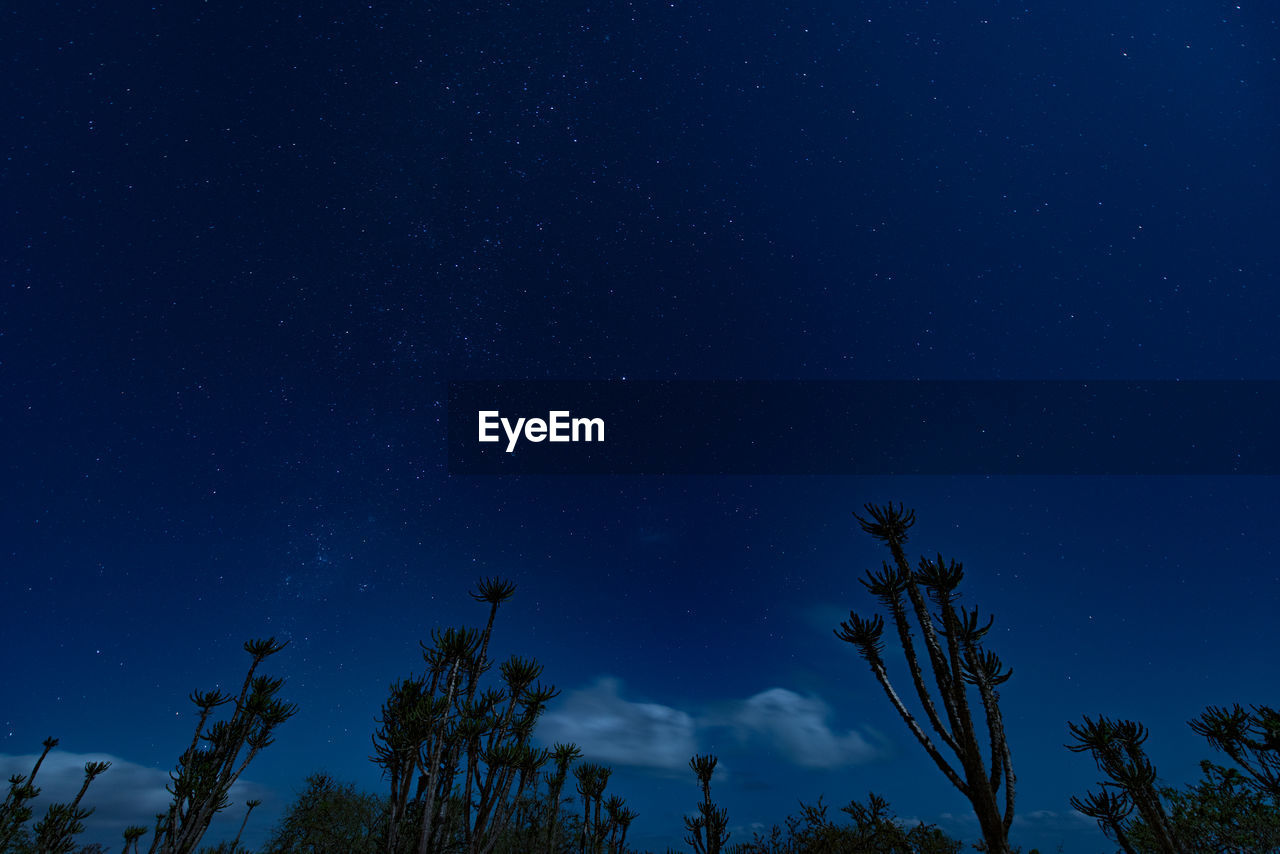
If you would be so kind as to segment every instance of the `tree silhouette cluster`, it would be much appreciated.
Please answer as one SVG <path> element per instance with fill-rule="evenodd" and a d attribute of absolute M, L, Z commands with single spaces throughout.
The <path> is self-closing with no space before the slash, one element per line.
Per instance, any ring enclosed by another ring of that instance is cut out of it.
<path fill-rule="evenodd" d="M 44 816 L 29 833 L 24 826 L 34 814 L 30 802 L 38 797 L 40 789 L 34 785 L 38 772 L 51 750 L 59 744 L 58 739 L 48 738 L 43 743 L 43 751 L 35 762 L 29 775 L 16 774 L 9 778 L 9 789 L 5 799 L 0 805 L 0 852 L 25 848 L 44 854 L 68 854 L 75 849 L 75 837 L 84 831 L 84 822 L 93 812 L 93 808 L 80 807 L 81 803 L 92 782 L 110 767 L 110 762 L 90 762 L 85 764 L 82 785 L 71 803 L 53 803 L 47 809 Z"/>
<path fill-rule="evenodd" d="M 537 722 L 558 690 L 541 682 L 543 667 L 530 657 L 489 657 L 497 611 L 517 590 L 509 580 L 481 578 L 469 596 L 488 609 L 483 628 L 434 628 L 421 646 L 424 669 L 392 684 L 373 733 L 373 757 L 388 784 L 386 794 L 365 794 L 322 773 L 312 775 L 261 851 L 268 854 L 626 854 L 635 811 L 608 789 L 612 768 L 583 760 L 583 751 L 570 742 L 539 749 L 532 740 Z M 1000 688 L 1013 673 L 986 644 L 994 619 L 962 603 L 963 565 L 939 555 L 909 564 L 905 547 L 916 515 L 902 506 L 867 504 L 855 517 L 862 530 L 886 546 L 891 558 L 860 580 L 883 611 L 866 618 L 852 611 L 834 635 L 853 646 L 930 761 L 970 803 L 983 838 L 974 847 L 993 854 L 1017 854 L 1008 837 L 1014 816 L 1016 781 L 1000 703 Z M 1180 789 L 1163 785 L 1145 747 L 1149 735 L 1142 723 L 1099 715 L 1068 723 L 1071 751 L 1090 754 L 1103 778 L 1096 789 L 1069 801 L 1128 854 L 1260 854 L 1280 851 L 1280 714 L 1272 706 L 1211 706 L 1188 724 L 1232 765 L 1201 762 L 1202 780 Z M 126 827 L 123 853 L 145 854 L 249 854 L 239 843 L 259 800 L 248 800 L 234 840 L 200 848 L 213 818 L 229 806 L 231 789 L 298 708 L 278 698 L 284 680 L 258 673 L 260 664 L 288 646 L 270 638 L 243 645 L 252 660 L 238 692 L 193 691 L 189 698 L 199 711 L 193 735 L 169 777 L 170 805 L 151 826 Z M 958 854 L 962 844 L 930 824 L 900 822 L 878 794 L 840 808 L 853 823 L 836 824 L 820 798 L 769 832 L 732 845 L 727 809 L 712 800 L 711 784 L 720 760 L 698 753 L 688 762 L 701 794 L 694 812 L 684 817 L 685 841 L 695 854 Z M 84 798 L 110 764 L 87 762 L 79 791 L 70 802 L 51 804 L 33 825 L 37 777 L 58 740 L 50 738 L 28 774 L 14 774 L 0 808 L 0 854 L 71 854 L 92 810 Z M 901 649 L 907 675 L 891 677 L 885 653 L 886 631 Z M 894 681 L 910 683 L 914 710 Z M 78 854 L 106 854 L 102 846 L 90 845 Z"/>
<path fill-rule="evenodd" d="M 1098 789 L 1071 799 L 1072 808 L 1094 819 L 1105 834 L 1129 854 L 1199 854 L 1203 852 L 1270 852 L 1280 850 L 1280 789 L 1276 788 L 1280 743 L 1280 718 L 1272 707 L 1234 705 L 1228 708 L 1211 706 L 1188 725 L 1234 761 L 1239 768 L 1222 767 L 1208 760 L 1201 761 L 1202 781 L 1181 790 L 1160 784 L 1156 768 L 1144 751 L 1149 732 L 1140 722 L 1085 716 L 1080 723 L 1068 724 L 1073 741 L 1067 749 L 1090 753 L 1105 777 Z"/>
<path fill-rule="evenodd" d="M 172 797 L 168 811 L 157 815 L 148 854 L 192 854 L 196 852 L 214 816 L 228 806 L 230 789 L 255 757 L 273 742 L 275 729 L 295 714 L 297 708 L 276 698 L 284 680 L 255 674 L 260 663 L 288 645 L 271 639 L 247 641 L 244 646 L 252 660 L 238 695 L 225 695 L 219 691 L 193 691 L 189 698 L 201 710 L 190 744 L 181 755 L 166 787 Z M 91 762 L 85 765 L 83 786 L 70 804 L 52 804 L 29 834 L 24 826 L 33 815 L 29 803 L 40 794 L 33 781 L 51 750 L 60 742 L 52 738 L 44 741 L 44 749 L 30 775 L 11 776 L 9 794 L 0 806 L 0 854 L 68 854 L 76 849 L 74 838 L 85 830 L 83 822 L 94 810 L 79 806 L 93 780 L 108 769 L 110 762 Z M 149 829 L 144 826 L 129 826 L 123 832 L 125 854 L 139 854 L 141 840 Z M 225 720 L 214 720 L 215 709 L 230 705 L 232 714 Z M 240 830 L 242 834 L 250 812 L 262 802 L 250 799 Z"/>
<path fill-rule="evenodd" d="M 535 660 L 512 655 L 498 666 L 498 684 L 482 687 L 483 677 L 493 668 L 488 648 L 499 607 L 515 593 L 515 585 L 503 579 L 481 579 L 471 597 L 489 607 L 484 629 L 456 627 L 432 631 L 432 644 L 422 644 L 425 672 L 395 683 L 382 709 L 374 739 L 375 760 L 389 781 L 390 791 L 385 850 L 390 854 L 459 851 L 468 854 L 490 854 L 518 828 L 546 827 L 548 847 L 556 843 L 562 794 L 571 763 L 580 753 L 574 745 L 558 745 L 552 750 L 535 748 L 531 741 L 536 722 L 558 690 L 539 681 L 543 668 Z M 578 829 L 582 852 L 619 851 L 634 814 L 617 797 L 603 798 L 610 769 L 595 765 L 580 765 L 573 771 L 584 812 Z M 553 759 L 546 798 L 537 797 L 542 769 Z"/>

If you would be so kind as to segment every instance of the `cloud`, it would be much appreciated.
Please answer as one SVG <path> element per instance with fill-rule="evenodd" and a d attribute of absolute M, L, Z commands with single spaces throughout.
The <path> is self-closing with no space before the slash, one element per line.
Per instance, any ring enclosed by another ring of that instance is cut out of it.
<path fill-rule="evenodd" d="M 620 680 L 602 676 L 591 687 L 572 692 L 556 709 L 547 711 L 538 723 L 537 734 L 542 743 L 575 742 L 589 757 L 625 765 L 669 769 L 683 768 L 696 751 L 695 722 L 689 714 L 668 706 L 624 700 L 620 695 Z"/>
<path fill-rule="evenodd" d="M 167 810 L 170 798 L 165 788 L 170 779 L 167 771 L 134 763 L 106 753 L 76 753 L 54 750 L 44 759 L 34 783 L 41 790 L 38 798 L 30 804 L 34 809 L 33 821 L 39 820 L 49 805 L 56 802 L 71 803 L 83 783 L 85 764 L 89 762 L 111 762 L 111 767 L 94 780 L 81 802 L 81 807 L 94 807 L 94 812 L 85 822 L 88 838 L 99 838 L 104 834 L 113 839 L 129 824 L 153 826 L 156 814 Z M 0 755 L 0 777 L 6 780 L 13 774 L 29 776 L 38 755 Z M 241 780 L 231 788 L 231 805 L 219 818 L 238 811 L 235 806 L 250 798 L 264 798 L 265 787 Z M 238 827 L 240 816 L 236 814 L 235 822 Z M 210 834 L 216 833 L 216 823 Z"/>
<path fill-rule="evenodd" d="M 831 709 L 818 697 L 806 697 L 783 688 L 772 688 L 755 695 L 740 704 L 732 716 L 733 724 L 744 738 L 762 737 L 784 756 L 796 764 L 807 768 L 828 768 L 868 762 L 881 757 L 882 751 L 854 729 L 842 734 L 834 733 L 827 723 Z"/>
<path fill-rule="evenodd" d="M 883 740 L 852 730 L 835 733 L 828 724 L 831 712 L 826 703 L 816 696 L 804 696 L 780 687 L 768 689 L 743 700 L 714 703 L 698 715 L 665 705 L 630 701 L 621 697 L 621 681 L 604 675 L 588 687 L 572 692 L 557 706 L 550 708 L 539 721 L 536 737 L 544 744 L 573 741 L 591 758 L 623 765 L 683 771 L 701 743 L 714 742 L 714 731 L 729 729 L 744 743 L 762 743 L 784 761 L 806 768 L 832 768 L 869 762 L 884 757 Z M 722 761 L 717 770 L 717 780 L 724 781 L 728 770 Z"/>

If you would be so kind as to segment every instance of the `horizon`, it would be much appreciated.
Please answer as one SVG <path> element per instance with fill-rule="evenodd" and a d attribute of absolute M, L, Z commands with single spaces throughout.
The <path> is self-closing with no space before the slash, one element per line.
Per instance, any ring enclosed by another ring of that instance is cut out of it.
<path fill-rule="evenodd" d="M 753 478 L 662 478 L 621 491 L 615 479 L 558 478 L 562 501 L 525 517 L 528 525 L 563 512 L 567 504 L 598 524 L 614 512 L 605 492 L 650 506 L 673 490 L 685 512 L 719 492 L 720 502 L 646 528 L 631 521 L 602 539 L 579 537 L 527 564 L 495 625 L 490 657 L 533 656 L 561 692 L 537 726 L 538 742 L 575 740 L 586 758 L 615 768 L 610 788 L 640 812 L 628 841 L 654 851 L 680 840 L 680 819 L 698 799 L 688 757 L 709 751 L 721 759 L 713 790 L 740 842 L 822 795 L 833 810 L 874 790 L 903 818 L 931 823 L 954 836 L 972 838 L 976 830 L 967 804 L 928 761 L 855 652 L 830 634 L 851 608 L 864 615 L 882 611 L 856 580 L 852 567 L 873 568 L 882 551 L 844 512 L 808 516 L 796 493 L 817 492 L 829 506 L 848 478 L 775 478 L 766 490 Z M 1185 723 L 1209 705 L 1266 702 L 1268 611 L 1275 599 L 1222 589 L 1203 567 L 1208 555 L 1227 554 L 1234 565 L 1265 565 L 1274 542 L 1239 522 L 1249 503 L 1256 519 L 1279 504 L 1259 478 L 1108 478 L 1050 478 L 914 478 L 917 513 L 908 554 L 941 553 L 964 563 L 963 601 L 996 618 L 990 644 L 1014 672 L 1001 691 L 1019 793 L 1013 840 L 1043 850 L 1103 850 L 1102 834 L 1065 804 L 1101 778 L 1090 759 L 1067 752 L 1067 722 L 1099 714 L 1143 721 L 1153 733 L 1147 748 L 1166 783 L 1197 780 L 1199 759 L 1222 760 Z M 320 770 L 375 793 L 386 788 L 368 755 L 375 715 L 391 681 L 423 669 L 417 640 L 429 641 L 425 614 L 420 633 L 413 630 L 415 579 L 407 567 L 379 582 L 362 557 L 404 545 L 360 536 L 380 523 L 368 518 L 332 535 L 326 551 L 307 556 L 305 579 L 277 581 L 279 597 L 245 613 L 226 613 L 261 570 L 214 554 L 194 564 L 200 576 L 217 569 L 226 579 L 207 604 L 191 598 L 168 623 L 117 641 L 114 647 L 51 652 L 19 673 L 46 701 L 8 720 L 6 742 L 16 745 L 20 733 L 62 736 L 61 750 L 124 761 L 121 785 L 156 794 L 194 722 L 186 692 L 239 684 L 247 658 L 235 638 L 260 625 L 292 645 L 263 664 L 264 672 L 288 679 L 281 695 L 301 708 L 247 772 L 236 796 L 262 798 L 244 839 L 258 842 L 306 775 Z M 437 626 L 482 623 L 486 609 L 466 596 L 474 581 L 422 596 Z M 86 640 L 119 622 L 119 615 L 96 610 L 111 595 L 102 587 L 86 590 L 68 619 L 83 620 Z M 521 547 L 469 531 L 475 577 L 500 574 L 496 554 Z M 556 601 L 614 561 L 615 589 L 596 589 L 581 608 L 556 607 Z M 740 585 L 696 577 L 693 569 L 718 550 L 741 567 Z M 502 484 L 510 507 L 556 492 L 543 477 Z M 125 647 L 159 646 L 168 631 L 189 639 L 155 649 L 149 685 Z M 395 615 L 373 627 L 349 611 L 358 596 Z M 745 591 L 776 571 L 787 581 L 772 588 L 767 611 Z M 57 665 L 82 657 L 77 703 Z M 900 654 L 889 643 L 888 664 L 900 691 L 910 692 Z M 902 486 L 903 478 L 864 479 L 867 495 Z M 1143 590 L 1157 567 L 1172 573 L 1165 590 Z M 773 530 L 761 522 L 773 510 L 794 520 Z M 221 822 L 232 836 L 240 813 L 233 807 Z M 65 785 L 79 786 L 78 764 L 70 764 Z M 112 768 L 89 791 L 112 788 Z M 566 577 L 541 584 L 559 565 Z M 625 561 L 617 541 L 633 544 Z M 621 593 L 628 607 L 607 605 Z M 18 645 L 16 661 L 34 652 Z"/>

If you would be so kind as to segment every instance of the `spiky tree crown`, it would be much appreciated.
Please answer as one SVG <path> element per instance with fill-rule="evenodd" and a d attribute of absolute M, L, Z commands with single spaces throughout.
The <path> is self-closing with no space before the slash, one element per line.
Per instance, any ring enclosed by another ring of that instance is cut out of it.
<path fill-rule="evenodd" d="M 879 540 L 891 546 L 901 547 L 908 539 L 907 530 L 915 524 L 915 510 L 905 510 L 901 503 L 896 507 L 891 502 L 881 506 L 870 503 L 864 504 L 864 509 L 870 518 L 864 518 L 856 513 L 853 514 L 863 530 Z"/>
<path fill-rule="evenodd" d="M 934 561 L 921 557 L 915 576 L 916 580 L 927 588 L 937 598 L 946 597 L 953 593 L 963 578 L 963 565 L 953 559 L 948 563 L 939 552 Z"/>
<path fill-rule="evenodd" d="M 709 754 L 707 755 L 695 755 L 690 760 L 689 766 L 699 781 L 701 785 L 705 786 L 709 785 L 718 761 L 718 757 Z"/>
<path fill-rule="evenodd" d="M 1069 799 L 1072 807 L 1086 816 L 1110 822 L 1120 822 L 1132 813 L 1133 805 L 1125 792 L 1117 792 L 1108 789 L 1101 792 L 1089 792 L 1083 800 L 1074 796 Z"/>
<path fill-rule="evenodd" d="M 508 600 L 515 593 L 516 585 L 511 581 L 495 577 L 493 578 L 484 578 L 477 582 L 477 590 L 468 594 L 477 601 L 481 601 L 496 605 Z"/>
<path fill-rule="evenodd" d="M 863 618 L 851 610 L 849 620 L 841 622 L 839 628 L 833 631 L 838 638 L 855 646 L 864 658 L 873 662 L 880 662 L 884 647 L 882 637 L 884 626 L 883 618 L 878 614 L 868 618 Z"/>
<path fill-rule="evenodd" d="M 289 641 L 278 642 L 272 637 L 270 638 L 249 640 L 244 645 L 244 649 L 258 662 L 282 650 L 289 645 Z"/>

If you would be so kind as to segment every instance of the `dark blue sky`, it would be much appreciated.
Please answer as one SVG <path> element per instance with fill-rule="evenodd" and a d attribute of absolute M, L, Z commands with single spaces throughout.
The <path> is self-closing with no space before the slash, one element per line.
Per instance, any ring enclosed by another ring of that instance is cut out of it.
<path fill-rule="evenodd" d="M 420 665 L 417 643 L 434 626 L 482 618 L 465 593 L 479 575 L 503 574 L 521 586 L 499 618 L 498 650 L 537 656 L 564 693 L 543 724 L 556 737 L 611 722 L 636 738 L 577 739 L 618 770 L 609 785 L 640 811 L 631 839 L 657 848 L 674 840 L 697 789 L 683 762 L 694 749 L 722 755 L 715 793 L 736 827 L 773 822 L 821 793 L 838 806 L 875 788 L 900 812 L 972 836 L 967 806 L 915 746 L 859 659 L 829 631 L 852 608 L 871 608 L 856 577 L 883 557 L 848 515 L 864 501 L 905 500 L 920 516 L 911 549 L 965 560 L 971 599 L 997 615 L 997 649 L 1016 672 L 1003 694 L 1020 794 L 1015 842 L 1090 853 L 1107 845 L 1066 803 L 1097 777 L 1088 759 L 1065 752 L 1066 720 L 1102 712 L 1147 722 L 1152 756 L 1169 782 L 1189 782 L 1209 750 L 1184 724 L 1207 704 L 1274 701 L 1277 587 L 1274 482 L 1267 478 L 448 477 L 444 463 L 445 381 L 490 378 L 1279 379 L 1277 274 L 1278 26 L 1265 4 L 739 4 L 182 4 L 43 5 L 6 13 L 1 232 L 0 421 L 5 687 L 0 690 L 0 761 L 31 753 L 51 734 L 69 754 L 109 754 L 117 765 L 95 784 L 104 838 L 156 811 L 147 798 L 190 736 L 189 690 L 240 678 L 245 638 L 274 634 L 293 643 L 271 662 L 301 710 L 246 776 L 267 802 L 254 820 L 264 830 L 308 772 L 322 768 L 376 790 L 368 737 L 388 683 Z"/>

